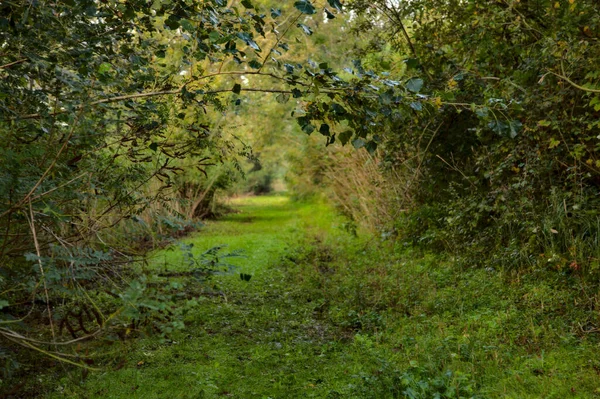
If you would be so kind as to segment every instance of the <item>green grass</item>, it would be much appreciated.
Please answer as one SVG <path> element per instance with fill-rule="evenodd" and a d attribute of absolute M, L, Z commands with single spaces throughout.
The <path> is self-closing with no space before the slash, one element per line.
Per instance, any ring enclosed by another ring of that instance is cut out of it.
<path fill-rule="evenodd" d="M 157 337 L 128 340 L 116 345 L 102 372 L 92 373 L 83 381 L 78 371 L 64 376 L 50 397 L 103 398 L 465 398 L 600 398 L 600 361 L 597 334 L 583 331 L 598 318 L 592 304 L 586 303 L 574 276 L 531 271 L 517 276 L 490 269 L 460 269 L 450 261 L 370 238 L 355 238 L 343 230 L 344 221 L 322 203 L 295 204 L 282 196 L 242 198 L 232 203 L 240 212 L 208 224 L 203 231 L 184 240 L 198 253 L 225 242 L 230 250 L 244 250 L 245 257 L 233 260 L 239 266 L 234 274 L 215 277 L 211 284 L 221 295 L 200 296 L 200 303 L 185 314 L 185 329 L 164 339 Z M 150 268 L 181 270 L 186 268 L 180 251 L 162 250 L 151 255 Z M 253 275 L 249 283 L 239 279 L 239 272 Z"/>

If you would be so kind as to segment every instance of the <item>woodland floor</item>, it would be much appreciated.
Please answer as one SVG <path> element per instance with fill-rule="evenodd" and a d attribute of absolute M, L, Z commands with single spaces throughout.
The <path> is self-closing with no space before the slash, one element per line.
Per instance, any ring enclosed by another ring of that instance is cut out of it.
<path fill-rule="evenodd" d="M 319 203 L 297 204 L 282 196 L 247 197 L 231 201 L 238 212 L 208 224 L 201 232 L 182 240 L 194 244 L 194 251 L 200 252 L 219 244 L 227 244 L 230 250 L 244 250 L 244 256 L 231 261 L 239 266 L 232 274 L 215 276 L 210 285 L 217 295 L 200 296 L 200 304 L 185 315 L 186 328 L 166 339 L 157 337 L 128 340 L 118 344 L 104 368 L 82 379 L 80 371 L 72 371 L 53 386 L 47 397 L 98 398 L 442 398 L 476 397 L 535 398 L 600 397 L 598 344 L 596 336 L 575 333 L 571 321 L 563 316 L 572 309 L 568 301 L 569 290 L 556 290 L 552 281 L 510 276 L 490 270 L 456 270 L 450 262 L 369 239 L 356 238 L 345 230 L 346 223 L 331 208 Z M 151 267 L 185 270 L 180 252 L 161 250 L 151 256 Z M 240 272 L 253 276 L 250 281 L 242 281 Z"/>

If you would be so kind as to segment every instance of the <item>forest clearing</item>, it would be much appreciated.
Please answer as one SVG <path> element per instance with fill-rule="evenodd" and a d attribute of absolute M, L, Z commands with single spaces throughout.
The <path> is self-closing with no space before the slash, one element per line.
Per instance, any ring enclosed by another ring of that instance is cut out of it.
<path fill-rule="evenodd" d="M 85 0 L 0 0 L 0 398 L 222 398 L 600 398 L 600 41 L 600 3 L 596 0 Z"/>

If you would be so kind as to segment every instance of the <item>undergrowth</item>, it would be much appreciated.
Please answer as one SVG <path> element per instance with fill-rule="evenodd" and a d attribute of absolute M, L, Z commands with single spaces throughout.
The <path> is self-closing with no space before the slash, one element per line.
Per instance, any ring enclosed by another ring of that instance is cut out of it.
<path fill-rule="evenodd" d="M 537 270 L 518 271 L 460 267 L 451 259 L 420 252 L 392 242 L 357 237 L 346 231 L 343 219 L 335 216 L 329 207 L 318 203 L 292 203 L 283 197 L 246 197 L 235 204 L 241 211 L 209 224 L 204 232 L 184 240 L 194 254 L 227 241 L 230 250 L 244 250 L 245 257 L 231 260 L 238 267 L 230 274 L 216 276 L 210 291 L 196 292 L 196 302 L 179 315 L 186 328 L 166 336 L 114 342 L 112 354 L 97 360 L 104 370 L 82 376 L 79 371 L 46 373 L 38 376 L 49 397 L 106 398 L 552 398 L 591 398 L 600 396 L 596 303 L 577 275 Z M 184 273 L 189 266 L 180 252 L 163 250 L 155 254 L 152 267 Z"/>

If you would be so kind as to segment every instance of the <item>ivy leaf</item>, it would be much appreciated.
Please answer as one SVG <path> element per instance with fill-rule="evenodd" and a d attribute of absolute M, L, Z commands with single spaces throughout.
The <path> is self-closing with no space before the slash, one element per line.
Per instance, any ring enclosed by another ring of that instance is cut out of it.
<path fill-rule="evenodd" d="M 249 9 L 253 9 L 255 8 L 251 2 L 252 1 L 246 0 L 242 0 L 241 3 L 245 8 Z"/>
<path fill-rule="evenodd" d="M 300 23 L 298 23 L 297 26 L 301 28 L 304 32 L 305 34 L 309 36 L 312 35 L 313 31 L 312 32 L 311 28 L 304 24 Z"/>
<path fill-rule="evenodd" d="M 338 0 L 328 0 L 328 2 L 330 6 L 338 11 L 341 11 L 343 6 L 342 7 L 342 3 Z"/>
<path fill-rule="evenodd" d="M 155 152 L 156 152 L 158 148 L 158 144 L 156 142 L 152 142 L 149 146 L 149 150 L 150 149 Z"/>
<path fill-rule="evenodd" d="M 334 19 L 335 17 L 336 16 L 332 13 L 326 8 L 325 7 L 324 11 L 326 15 L 327 19 Z"/>
<path fill-rule="evenodd" d="M 518 120 L 514 120 L 509 122 L 509 127 L 510 131 L 509 132 L 510 138 L 514 139 L 521 131 L 523 126 L 521 122 Z"/>
<path fill-rule="evenodd" d="M 271 16 L 272 18 L 276 18 L 280 16 L 281 16 L 281 10 L 279 9 L 271 8 L 270 13 L 271 11 Z"/>
<path fill-rule="evenodd" d="M 302 97 L 302 93 L 299 89 L 295 88 L 293 89 L 292 90 L 292 94 L 294 98 L 298 98 Z"/>
<path fill-rule="evenodd" d="M 234 84 L 234 85 L 232 89 L 232 92 L 239 95 L 241 91 L 241 85 L 238 83 Z"/>
<path fill-rule="evenodd" d="M 487 117 L 489 113 L 489 109 L 486 107 L 480 107 L 482 108 L 477 108 L 475 112 L 477 116 L 481 118 L 485 118 Z"/>
<path fill-rule="evenodd" d="M 299 0 L 294 3 L 294 6 L 303 13 L 306 14 L 315 14 L 315 8 L 311 3 L 310 1 L 306 0 Z"/>
<path fill-rule="evenodd" d="M 320 133 L 325 136 L 330 136 L 330 127 L 328 124 L 322 123 L 319 129 L 319 131 Z"/>
<path fill-rule="evenodd" d="M 412 78 L 407 81 L 407 82 L 405 87 L 410 91 L 416 93 L 418 93 L 421 89 L 422 88 L 424 83 L 422 79 L 418 78 Z"/>
<path fill-rule="evenodd" d="M 5 300 L 0 300 L 0 309 L 1 309 L 5 307 L 9 306 L 9 302 Z"/>

